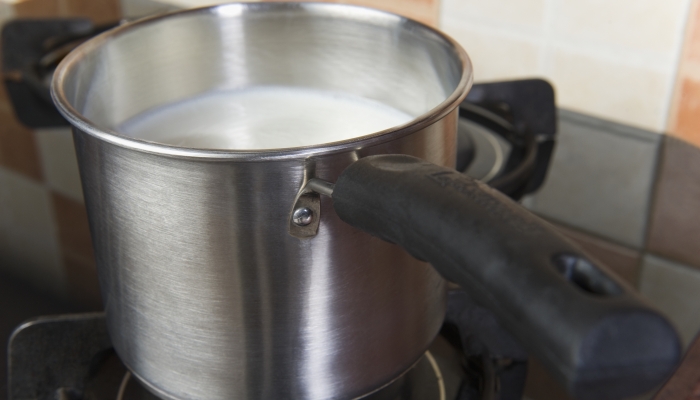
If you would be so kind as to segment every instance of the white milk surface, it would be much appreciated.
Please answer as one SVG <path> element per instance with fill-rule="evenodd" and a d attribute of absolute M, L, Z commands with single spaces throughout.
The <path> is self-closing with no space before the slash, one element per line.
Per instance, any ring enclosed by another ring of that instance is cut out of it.
<path fill-rule="evenodd" d="M 297 88 L 268 86 L 241 90 L 212 92 L 180 102 L 150 110 L 126 121 L 117 128 L 118 132 L 133 137 L 159 143 L 192 148 L 252 150 L 285 148 L 323 144 L 362 136 L 403 124 L 413 119 L 410 115 L 381 103 L 350 94 Z"/>

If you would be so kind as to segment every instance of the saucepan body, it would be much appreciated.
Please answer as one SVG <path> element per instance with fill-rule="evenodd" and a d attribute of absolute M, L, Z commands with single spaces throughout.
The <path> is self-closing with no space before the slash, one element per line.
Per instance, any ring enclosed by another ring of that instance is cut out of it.
<path fill-rule="evenodd" d="M 54 77 L 53 96 L 59 108 L 72 125 L 110 335 L 118 354 L 133 374 L 161 397 L 175 399 L 346 399 L 365 395 L 399 376 L 421 356 L 439 330 L 445 311 L 445 281 L 428 263 L 416 259 L 397 246 L 357 230 L 339 219 L 329 198 L 320 199 L 320 225 L 316 234 L 305 238 L 290 234 L 290 213 L 301 188 L 310 177 L 335 181 L 344 169 L 362 156 L 390 153 L 412 155 L 442 166 L 454 166 L 458 106 L 471 85 L 471 67 L 464 51 L 450 39 L 428 27 L 394 15 L 364 8 L 330 4 L 251 3 L 225 5 L 176 13 L 124 25 L 84 44 L 64 60 Z M 171 146 L 119 134 L 121 124 L 149 110 L 211 92 L 255 87 L 292 87 L 348 93 L 388 105 L 414 117 L 409 123 L 380 132 L 322 145 L 280 149 L 217 150 Z"/>

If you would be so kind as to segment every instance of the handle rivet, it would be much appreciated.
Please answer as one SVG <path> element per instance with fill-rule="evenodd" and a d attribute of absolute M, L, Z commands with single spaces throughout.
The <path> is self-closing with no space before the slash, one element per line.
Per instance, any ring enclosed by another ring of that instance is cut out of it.
<path fill-rule="evenodd" d="M 294 210 L 292 219 L 295 225 L 300 226 L 307 226 L 312 222 L 313 218 L 313 214 L 312 210 L 306 207 L 301 207 Z"/>

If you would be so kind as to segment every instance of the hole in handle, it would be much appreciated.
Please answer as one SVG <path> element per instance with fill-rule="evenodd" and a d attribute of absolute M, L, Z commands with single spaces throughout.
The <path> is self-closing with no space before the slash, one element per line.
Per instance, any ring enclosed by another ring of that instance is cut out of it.
<path fill-rule="evenodd" d="M 618 284 L 592 263 L 583 257 L 573 254 L 560 254 L 555 256 L 553 261 L 557 269 L 567 281 L 571 282 L 580 289 L 588 293 L 596 295 L 612 296 L 622 294 L 623 290 Z"/>

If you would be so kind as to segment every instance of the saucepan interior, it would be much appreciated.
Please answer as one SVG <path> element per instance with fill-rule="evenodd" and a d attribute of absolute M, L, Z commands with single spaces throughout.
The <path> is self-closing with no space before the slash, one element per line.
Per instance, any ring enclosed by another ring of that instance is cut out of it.
<path fill-rule="evenodd" d="M 107 140 L 129 146 L 144 146 L 144 141 L 121 135 L 119 127 L 140 114 L 211 92 L 283 87 L 345 94 L 385 105 L 410 116 L 410 121 L 380 132 L 384 134 L 405 130 L 407 126 L 433 122 L 449 111 L 471 82 L 471 69 L 466 55 L 451 39 L 424 25 L 395 15 L 358 7 L 307 3 L 231 4 L 148 19 L 123 26 L 87 43 L 67 57 L 56 72 L 52 93 L 58 105 L 74 124 Z M 382 135 L 376 132 L 365 132 L 344 142 L 354 142 Z M 151 151 L 168 152 L 168 146 L 153 145 Z M 322 146 L 328 143 L 313 143 L 311 147 Z"/>

